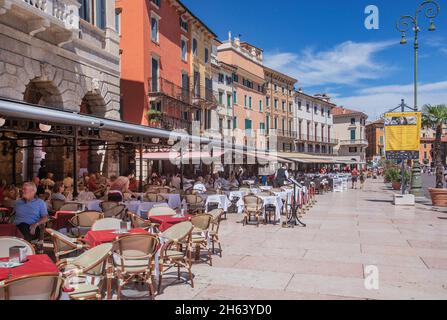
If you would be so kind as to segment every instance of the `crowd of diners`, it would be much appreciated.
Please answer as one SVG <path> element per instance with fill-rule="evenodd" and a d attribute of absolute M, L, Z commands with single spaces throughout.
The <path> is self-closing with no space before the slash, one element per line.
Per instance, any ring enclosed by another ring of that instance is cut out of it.
<path fill-rule="evenodd" d="M 118 202 L 138 198 L 139 185 L 134 172 L 130 171 L 123 175 L 107 177 L 97 172 L 91 173 L 84 172 L 77 186 L 78 196 L 73 200 L 73 187 L 74 181 L 71 175 L 67 174 L 61 181 L 55 181 L 54 174 L 48 170 L 43 160 L 37 175 L 33 177 L 32 181 L 26 182 L 20 188 L 14 185 L 8 185 L 2 180 L 0 184 L 0 205 L 7 207 L 13 207 L 15 212 L 14 223 L 28 241 L 34 240 L 38 235 L 37 229 L 44 226 L 48 219 L 48 209 L 51 209 L 51 200 L 72 201 L 70 200 L 85 201 L 99 199 Z M 276 187 L 278 181 L 287 177 L 264 176 L 251 174 L 241 166 L 226 176 L 220 173 L 204 175 L 198 175 L 194 178 L 183 177 L 179 174 L 160 175 L 154 172 L 144 181 L 143 193 L 155 186 L 168 186 L 181 193 L 191 189 L 196 193 L 204 193 L 211 190 L 231 190 L 236 189 L 249 181 L 254 185 L 269 185 Z M 287 171 L 287 175 L 297 179 L 308 174 L 322 174 L 339 173 L 337 169 L 322 167 L 319 172 L 299 171 L 288 170 L 287 165 L 283 165 L 283 169 Z M 354 169 L 353 175 L 358 176 L 364 174 Z M 350 167 L 346 167 L 341 171 L 351 173 Z M 183 190 L 180 189 L 183 183 Z"/>

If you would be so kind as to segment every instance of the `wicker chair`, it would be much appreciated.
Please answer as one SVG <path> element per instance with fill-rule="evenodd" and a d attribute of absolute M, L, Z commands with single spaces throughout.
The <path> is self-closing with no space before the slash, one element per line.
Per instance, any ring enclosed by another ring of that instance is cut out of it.
<path fill-rule="evenodd" d="M 149 288 L 149 293 L 152 298 L 156 295 L 152 281 L 152 276 L 154 264 L 154 258 L 158 248 L 159 240 L 156 236 L 148 234 L 136 234 L 118 238 L 114 243 L 113 255 L 113 259 L 116 275 L 118 279 L 117 292 L 118 300 L 121 296 L 121 290 L 123 286 L 129 283 L 133 280 L 138 280 L 147 284 Z"/>
<path fill-rule="evenodd" d="M 57 211 L 74 211 L 72 212 L 78 211 L 81 209 L 78 209 L 83 207 L 83 204 L 79 203 L 67 203 L 60 207 L 61 208 Z"/>
<path fill-rule="evenodd" d="M 89 248 L 89 246 L 83 241 L 81 239 L 71 238 L 55 230 L 46 227 L 45 231 L 51 236 L 53 244 L 54 252 L 57 261 L 60 261 L 61 256 L 65 256 L 75 252 L 81 251 Z"/>
<path fill-rule="evenodd" d="M 151 222 L 150 220 L 146 220 L 134 213 L 130 212 L 128 212 L 128 216 L 129 216 L 131 222 L 132 228 L 140 228 L 149 231 L 154 234 L 159 232 L 159 224 Z"/>
<path fill-rule="evenodd" d="M 211 211 L 207 213 L 213 217 L 209 228 L 208 234 L 211 241 L 212 247 L 212 252 L 214 255 L 215 251 L 215 243 L 217 243 L 219 247 L 219 254 L 221 258 L 222 256 L 222 249 L 219 237 L 219 232 L 220 224 L 222 220 L 222 216 L 224 215 L 224 210 L 222 209 L 216 209 Z"/>
<path fill-rule="evenodd" d="M 51 202 L 51 206 L 52 212 L 62 211 L 61 210 L 62 206 L 65 205 L 65 201 L 63 200 L 56 199 L 52 199 Z"/>
<path fill-rule="evenodd" d="M 167 200 L 163 196 L 157 193 L 146 193 L 144 197 L 144 201 L 150 202 L 154 202 L 158 203 L 160 202 L 164 202 Z"/>
<path fill-rule="evenodd" d="M 74 287 L 75 291 L 68 293 L 71 300 L 98 300 L 102 298 L 102 293 L 104 282 L 106 275 L 107 262 L 112 252 L 113 245 L 110 243 L 106 243 L 95 247 L 85 252 L 77 257 L 60 260 L 57 264 L 58 268 L 63 272 L 65 278 L 69 280 L 74 274 L 78 280 L 83 280 L 83 282 L 77 282 Z M 87 282 L 90 278 L 91 282 Z M 94 281 L 98 279 L 100 281 Z"/>
<path fill-rule="evenodd" d="M 192 243 L 195 248 L 195 252 L 196 260 L 200 259 L 200 252 L 201 248 L 205 249 L 208 254 L 208 261 L 212 267 L 212 253 L 210 247 L 209 249 L 208 240 L 209 234 L 208 234 L 211 223 L 214 217 L 209 214 L 202 214 L 192 217 L 190 220 L 194 227 L 192 235 Z"/>
<path fill-rule="evenodd" d="M 13 219 L 13 209 L 11 208 L 2 207 L 0 211 L 0 224 L 7 224 L 12 223 Z"/>
<path fill-rule="evenodd" d="M 104 212 L 119 205 L 120 204 L 119 202 L 111 201 L 102 201 L 100 204 L 101 210 Z"/>
<path fill-rule="evenodd" d="M 169 194 L 171 192 L 171 188 L 167 187 L 158 187 L 160 188 L 156 188 L 155 191 L 157 193 Z"/>
<path fill-rule="evenodd" d="M 250 195 L 246 196 L 244 196 L 244 216 L 243 223 L 244 227 L 249 222 L 251 217 L 255 217 L 256 218 L 257 228 L 259 225 L 259 217 L 261 216 L 262 212 L 262 207 L 263 203 L 262 199 L 256 196 Z"/>
<path fill-rule="evenodd" d="M 110 207 L 104 210 L 103 211 L 104 217 L 107 218 L 115 218 L 124 220 L 126 217 L 126 211 L 127 209 L 125 205 L 115 205 L 117 206 Z"/>
<path fill-rule="evenodd" d="M 63 281 L 62 277 L 56 273 L 39 273 L 41 274 L 30 275 L 10 280 L 6 280 L 4 283 L 0 282 L 0 300 L 57 300 L 60 295 L 60 291 Z"/>
<path fill-rule="evenodd" d="M 93 223 L 93 224 L 91 228 L 92 231 L 109 230 L 118 230 L 120 229 L 122 220 L 114 218 L 105 218 L 97 220 Z"/>
<path fill-rule="evenodd" d="M 162 233 L 161 236 L 165 241 L 160 251 L 159 262 L 159 273 L 158 294 L 160 294 L 163 275 L 163 273 L 173 267 L 177 267 L 177 277 L 180 281 L 180 268 L 182 267 L 188 270 L 191 287 L 194 288 L 193 278 L 191 269 L 192 265 L 191 254 L 191 242 L 193 226 L 191 222 L 187 221 L 176 224 Z"/>
<path fill-rule="evenodd" d="M 203 213 L 204 209 L 204 202 L 203 198 L 198 195 L 194 194 L 186 194 L 185 197 L 188 207 L 188 212 L 191 214 L 199 214 Z"/>
<path fill-rule="evenodd" d="M 26 247 L 27 251 L 27 255 L 33 255 L 35 254 L 35 250 L 31 243 L 28 242 L 22 239 L 14 237 L 0 237 L 0 257 L 9 257 L 9 250 L 11 247 L 18 246 L 22 246 Z"/>
<path fill-rule="evenodd" d="M 148 212 L 148 217 L 149 219 L 154 216 L 171 216 L 176 215 L 176 211 L 168 207 L 152 207 Z"/>
<path fill-rule="evenodd" d="M 95 211 L 85 211 L 78 214 L 71 218 L 69 222 L 73 227 L 73 229 L 71 229 L 72 233 L 74 229 L 76 233 L 74 235 L 79 238 L 87 233 L 91 228 L 96 221 L 103 218 L 103 214 L 99 212 Z"/>

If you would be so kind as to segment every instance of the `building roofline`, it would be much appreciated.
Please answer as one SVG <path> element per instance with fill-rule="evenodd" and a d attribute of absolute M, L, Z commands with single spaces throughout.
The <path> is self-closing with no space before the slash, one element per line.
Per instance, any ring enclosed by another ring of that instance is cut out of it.
<path fill-rule="evenodd" d="M 184 4 L 179 0 L 175 0 L 178 4 L 182 6 L 185 11 L 184 13 L 186 12 L 188 13 L 204 27 L 214 38 L 215 39 L 217 39 L 218 36 L 199 18 Z"/>
<path fill-rule="evenodd" d="M 279 75 L 279 76 L 284 78 L 288 81 L 293 82 L 293 84 L 297 83 L 298 81 L 298 80 L 283 73 L 273 69 L 266 66 L 264 66 L 264 71 L 266 71 L 270 73 Z"/>
<path fill-rule="evenodd" d="M 304 92 L 300 92 L 295 90 L 295 94 L 298 95 L 302 95 L 306 97 L 311 99 L 316 100 L 319 102 L 325 103 L 331 106 L 331 108 L 335 108 L 338 106 L 332 102 L 326 101 L 318 97 L 313 96 L 305 93 Z"/>

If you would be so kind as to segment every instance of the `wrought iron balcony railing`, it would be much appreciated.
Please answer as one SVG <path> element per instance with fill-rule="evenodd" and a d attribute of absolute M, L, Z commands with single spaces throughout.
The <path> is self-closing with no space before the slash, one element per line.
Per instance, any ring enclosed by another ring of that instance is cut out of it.
<path fill-rule="evenodd" d="M 148 78 L 149 95 L 151 96 L 163 94 L 188 104 L 198 106 L 203 104 L 201 103 L 206 103 L 208 106 L 217 107 L 218 103 L 217 98 L 217 92 L 214 92 L 211 88 L 203 87 L 204 86 L 195 87 L 191 90 L 189 86 L 185 87 L 181 87 L 166 79 L 162 78 L 154 79 L 156 78 Z"/>

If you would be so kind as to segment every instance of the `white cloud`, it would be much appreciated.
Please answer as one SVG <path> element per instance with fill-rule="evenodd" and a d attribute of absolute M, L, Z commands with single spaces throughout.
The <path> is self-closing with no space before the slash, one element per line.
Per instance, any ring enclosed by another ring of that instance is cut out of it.
<path fill-rule="evenodd" d="M 400 104 L 401 99 L 405 99 L 407 105 L 413 108 L 413 84 L 405 85 L 391 85 L 366 88 L 356 91 L 354 96 L 337 96 L 332 102 L 345 107 L 360 110 L 368 114 L 372 120 L 378 117 L 385 112 L 396 107 Z M 447 81 L 421 84 L 418 91 L 418 100 L 419 110 L 425 104 L 436 104 L 447 103 Z"/>
<path fill-rule="evenodd" d="M 335 84 L 350 85 L 357 85 L 359 81 L 377 79 L 383 77 L 385 70 L 390 71 L 391 67 L 380 63 L 374 59 L 375 54 L 387 49 L 397 42 L 393 41 L 371 42 L 359 43 L 348 41 L 335 46 L 332 50 L 318 52 L 313 49 L 307 49 L 298 54 L 287 52 L 266 52 L 264 63 L 268 66 L 298 79 L 301 86 L 307 86 Z"/>

